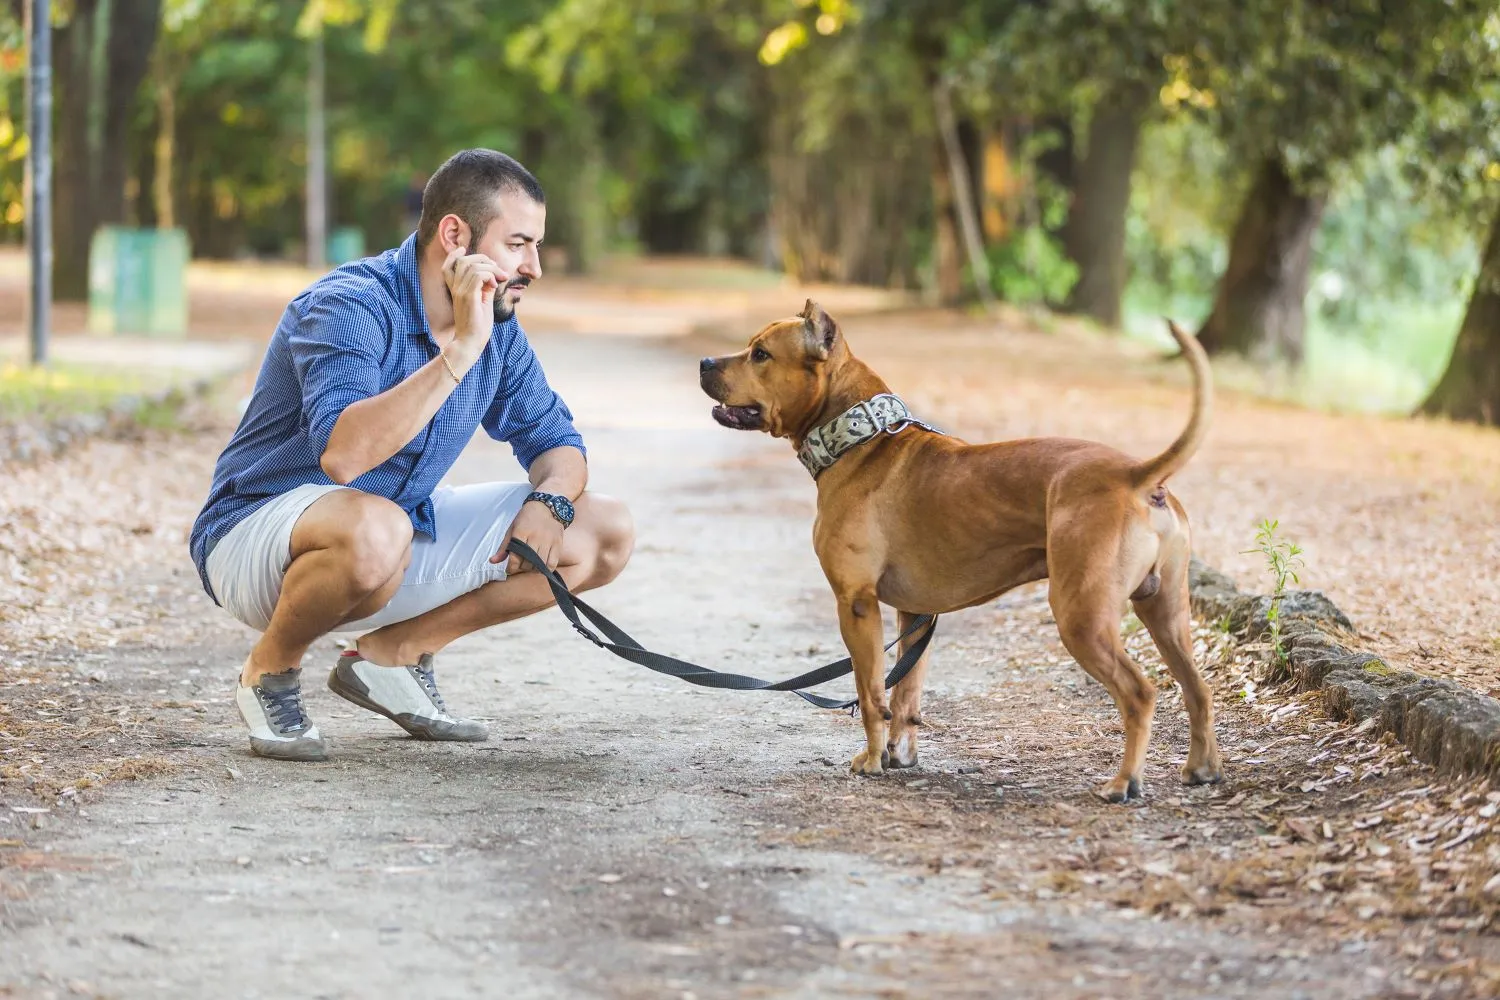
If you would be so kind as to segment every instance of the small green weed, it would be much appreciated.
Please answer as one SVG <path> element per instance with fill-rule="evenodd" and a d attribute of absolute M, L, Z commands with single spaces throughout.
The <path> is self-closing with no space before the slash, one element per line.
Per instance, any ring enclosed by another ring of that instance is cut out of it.
<path fill-rule="evenodd" d="M 1280 615 L 1280 606 L 1289 582 L 1300 583 L 1298 571 L 1305 566 L 1301 557 L 1303 550 L 1298 544 L 1278 536 L 1279 520 L 1264 519 L 1258 529 L 1255 537 L 1256 547 L 1246 552 L 1260 552 L 1265 558 L 1274 584 L 1267 616 L 1273 651 L 1278 664 L 1285 667 L 1287 663 L 1286 653 L 1281 642 Z"/>

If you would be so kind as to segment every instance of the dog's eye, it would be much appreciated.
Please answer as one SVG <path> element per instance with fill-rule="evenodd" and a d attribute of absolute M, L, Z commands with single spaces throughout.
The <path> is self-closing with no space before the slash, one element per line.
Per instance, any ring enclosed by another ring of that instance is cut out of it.
<path fill-rule="evenodd" d="M 757 346 L 751 351 L 751 360 L 758 363 L 769 361 L 772 356 L 762 348 Z"/>

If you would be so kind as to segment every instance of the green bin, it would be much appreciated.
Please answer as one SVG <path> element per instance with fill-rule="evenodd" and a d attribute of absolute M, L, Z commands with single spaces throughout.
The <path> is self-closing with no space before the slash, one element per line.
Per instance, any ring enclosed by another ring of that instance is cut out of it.
<path fill-rule="evenodd" d="M 333 230 L 327 241 L 327 262 L 330 268 L 337 267 L 350 261 L 357 260 L 365 256 L 363 231 L 356 227 L 340 227 Z"/>
<path fill-rule="evenodd" d="M 98 335 L 125 334 L 180 337 L 186 334 L 187 321 L 186 273 L 189 255 L 187 236 L 183 229 L 144 229 L 108 225 L 95 231 L 90 248 L 88 330 Z"/>

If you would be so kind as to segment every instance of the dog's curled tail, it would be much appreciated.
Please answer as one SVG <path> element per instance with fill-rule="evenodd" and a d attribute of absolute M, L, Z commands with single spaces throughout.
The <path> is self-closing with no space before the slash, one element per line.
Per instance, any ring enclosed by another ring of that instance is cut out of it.
<path fill-rule="evenodd" d="M 1155 487 L 1163 483 L 1182 468 L 1196 452 L 1207 432 L 1211 416 L 1213 397 L 1212 374 L 1206 353 L 1195 337 L 1183 331 L 1172 320 L 1167 319 L 1170 332 L 1180 347 L 1191 368 L 1194 387 L 1193 410 L 1187 426 L 1179 437 L 1161 454 L 1140 464 L 1134 474 L 1137 487 Z"/>

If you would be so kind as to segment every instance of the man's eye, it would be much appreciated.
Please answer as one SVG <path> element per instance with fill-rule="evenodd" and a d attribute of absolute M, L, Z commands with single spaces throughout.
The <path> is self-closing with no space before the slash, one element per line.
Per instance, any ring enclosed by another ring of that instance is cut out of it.
<path fill-rule="evenodd" d="M 751 357 L 752 361 L 759 363 L 771 360 L 771 355 L 762 348 L 757 347 L 752 350 Z"/>

